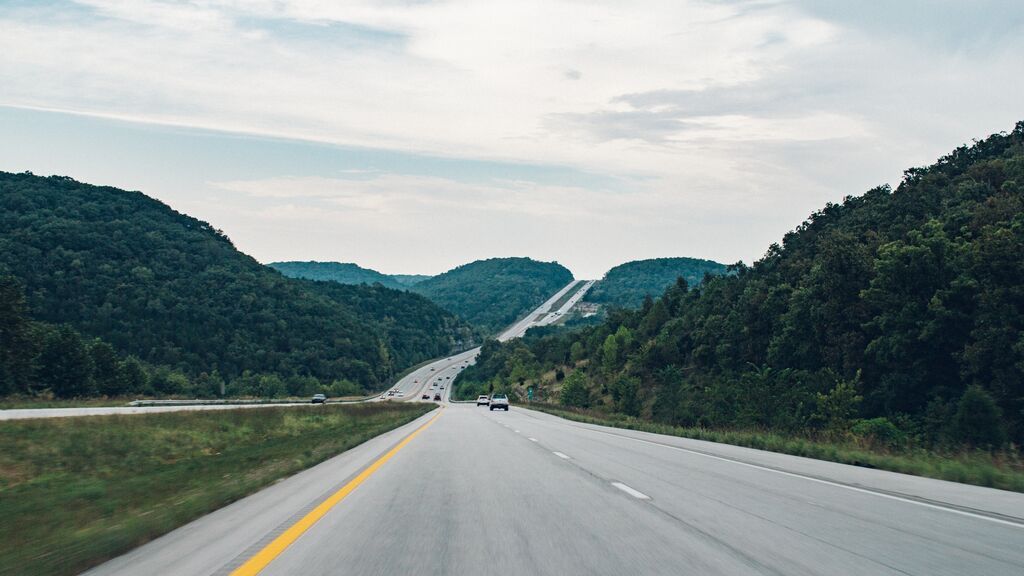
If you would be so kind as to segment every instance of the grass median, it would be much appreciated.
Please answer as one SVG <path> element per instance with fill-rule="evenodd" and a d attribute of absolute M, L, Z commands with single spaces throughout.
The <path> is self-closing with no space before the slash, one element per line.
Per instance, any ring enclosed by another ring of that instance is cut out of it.
<path fill-rule="evenodd" d="M 1024 462 L 1017 450 L 992 453 L 981 450 L 964 450 L 948 453 L 941 453 L 920 449 L 897 451 L 871 449 L 852 442 L 833 442 L 760 431 L 713 430 L 704 428 L 671 426 L 619 415 L 612 415 L 542 403 L 534 403 L 525 407 L 580 422 L 715 442 L 907 474 L 1019 492 L 1024 492 Z"/>
<path fill-rule="evenodd" d="M 47 419 L 0 422 L 0 574 L 73 575 L 144 543 L 191 520 L 241 498 L 269 484 L 318 463 L 382 433 L 409 422 L 436 407 L 432 404 L 377 403 L 361 405 L 328 405 L 303 407 Z"/>

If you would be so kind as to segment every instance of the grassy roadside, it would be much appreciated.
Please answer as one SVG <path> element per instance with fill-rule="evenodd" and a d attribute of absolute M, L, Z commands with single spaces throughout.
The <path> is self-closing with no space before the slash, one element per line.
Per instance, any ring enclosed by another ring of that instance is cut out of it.
<path fill-rule="evenodd" d="M 333 405 L 299 408 L 190 412 L 0 422 L 0 568 L 0 574 L 74 575 L 270 484 L 408 422 L 436 407 L 432 404 L 373 403 L 361 405 Z"/>
<path fill-rule="evenodd" d="M 630 417 L 604 414 L 543 403 L 532 403 L 526 407 L 571 420 L 587 423 L 709 441 L 823 460 L 1012 491 L 1024 492 L 1024 464 L 1019 453 L 991 453 L 979 450 L 943 454 L 920 449 L 898 452 L 871 450 L 855 443 L 840 443 L 754 431 L 721 431 L 698 428 L 678 427 L 645 421 Z"/>
<path fill-rule="evenodd" d="M 0 398 L 0 410 L 15 409 L 58 408 L 99 407 L 108 407 L 125 406 L 137 397 L 94 398 L 72 399 L 51 399 L 15 396 Z"/>

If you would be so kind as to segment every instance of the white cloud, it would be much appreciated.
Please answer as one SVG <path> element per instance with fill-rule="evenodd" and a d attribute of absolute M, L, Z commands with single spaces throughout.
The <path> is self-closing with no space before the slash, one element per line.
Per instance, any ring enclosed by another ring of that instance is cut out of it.
<path fill-rule="evenodd" d="M 109 117 L 470 159 L 567 166 L 623 183 L 616 191 L 501 179 L 485 182 L 383 172 L 347 173 L 345 178 L 280 177 L 219 182 L 214 190 L 260 200 L 237 225 L 260 228 L 235 232 L 258 257 L 278 251 L 267 232 L 273 218 L 310 218 L 388 234 L 421 218 L 438 218 L 452 234 L 505 230 L 505 244 L 540 250 L 560 237 L 530 223 L 567 227 L 590 245 L 567 246 L 587 275 L 634 256 L 679 254 L 750 260 L 819 205 L 897 177 L 909 165 L 925 163 L 963 141 L 1013 126 L 1024 90 L 1022 8 L 989 3 L 965 30 L 942 16 L 948 2 L 929 11 L 900 9 L 900 26 L 884 26 L 888 9 L 858 4 L 827 11 L 807 2 L 664 0 L 629 2 L 444 0 L 432 2 L 301 0 L 79 0 L 79 9 L 0 7 L 0 105 L 57 109 Z M 464 261 L 470 254 L 454 243 L 436 246 Z M 975 29 L 987 30 L 983 43 L 964 40 Z M 619 237 L 608 242 L 600 228 L 612 225 Z M 990 29 L 979 27 L 979 18 L 1000 22 Z M 531 229 L 531 239 L 514 232 L 515 227 Z M 314 250 L 311 239 L 292 244 Z"/>

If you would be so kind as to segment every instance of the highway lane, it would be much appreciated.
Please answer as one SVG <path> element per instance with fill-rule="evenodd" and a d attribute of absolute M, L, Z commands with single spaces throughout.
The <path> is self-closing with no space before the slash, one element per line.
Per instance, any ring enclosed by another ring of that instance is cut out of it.
<path fill-rule="evenodd" d="M 685 439 L 579 424 L 514 406 L 508 414 L 464 404 L 448 404 L 436 420 L 268 562 L 260 574 L 692 574 L 1024 574 L 1024 495 Z M 268 546 L 291 525 L 433 415 L 381 437 L 190 524 L 90 572 L 94 575 L 161 574 L 229 574 Z"/>
<path fill-rule="evenodd" d="M 574 294 L 567 300 L 556 310 L 549 311 L 546 316 L 537 321 L 536 325 L 540 326 L 544 326 L 552 324 L 562 319 L 569 310 L 578 303 L 592 287 L 596 281 L 592 280 L 588 280 L 583 282 L 576 290 Z"/>

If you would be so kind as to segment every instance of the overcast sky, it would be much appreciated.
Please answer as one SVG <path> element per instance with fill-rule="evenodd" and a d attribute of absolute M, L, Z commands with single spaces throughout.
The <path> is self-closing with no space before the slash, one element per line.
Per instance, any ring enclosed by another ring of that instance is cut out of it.
<path fill-rule="evenodd" d="M 598 277 L 618 262 L 649 257 L 684 256 L 751 262 L 818 207 L 883 183 L 897 184 L 904 169 L 932 162 L 956 146 L 1011 127 L 1024 117 L 1024 1 L 961 0 L 565 2 L 531 1 L 196 0 L 189 2 L 130 0 L 0 0 L 0 170 L 68 175 L 81 181 L 137 189 L 223 229 L 240 249 L 262 261 L 315 259 L 353 262 L 389 273 L 437 273 L 471 260 L 496 256 L 524 256 L 562 262 L 581 278 Z"/>

